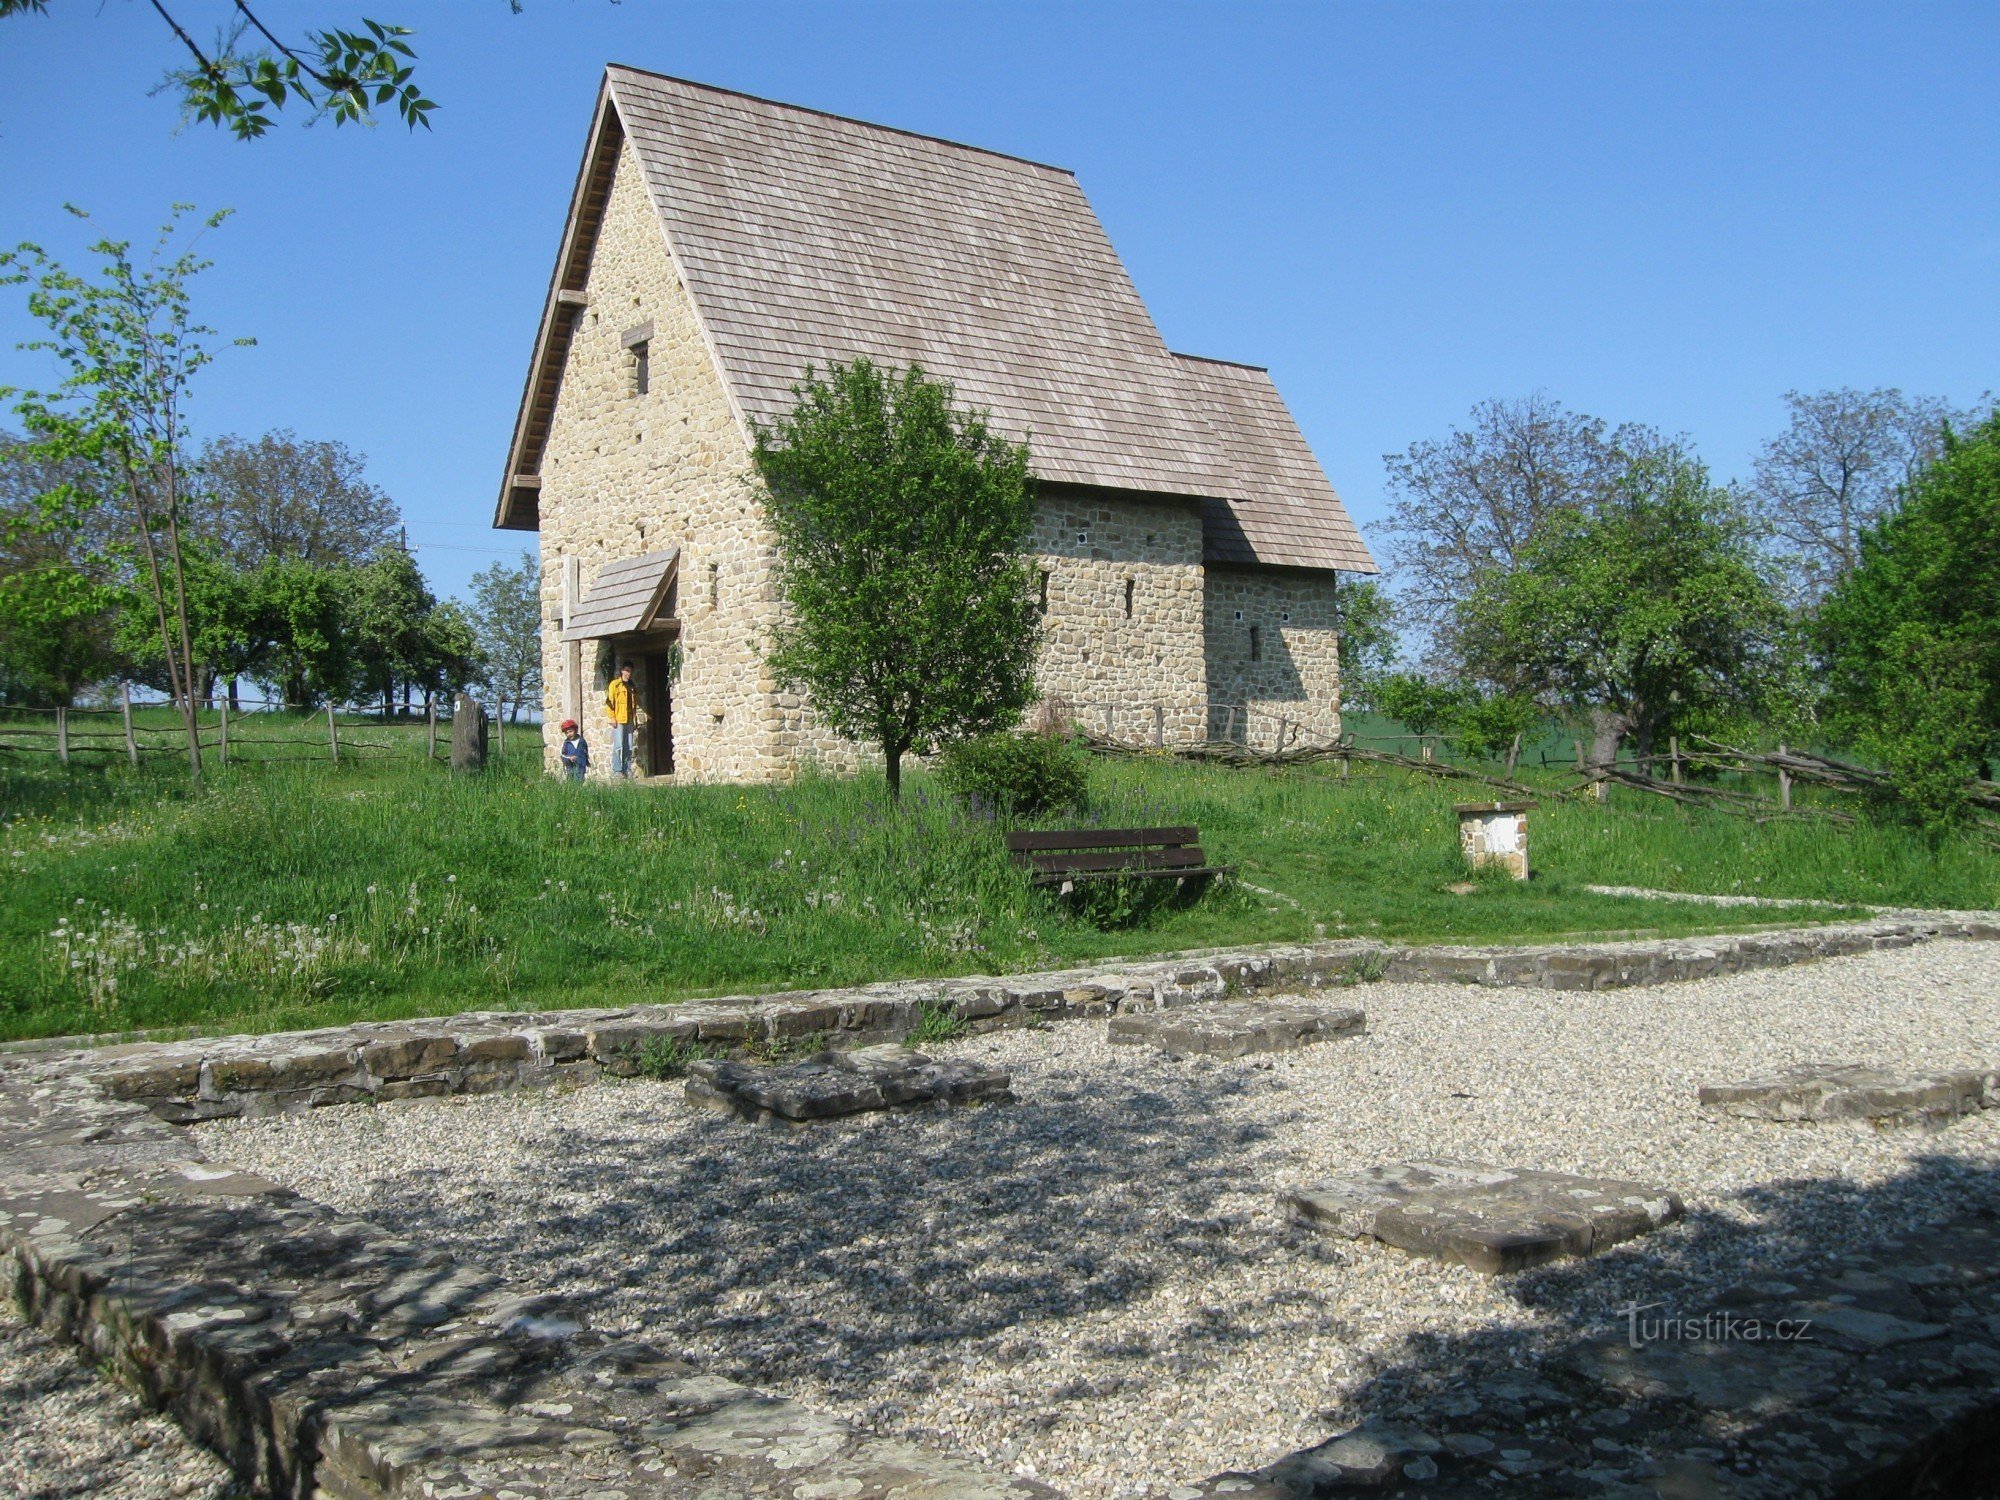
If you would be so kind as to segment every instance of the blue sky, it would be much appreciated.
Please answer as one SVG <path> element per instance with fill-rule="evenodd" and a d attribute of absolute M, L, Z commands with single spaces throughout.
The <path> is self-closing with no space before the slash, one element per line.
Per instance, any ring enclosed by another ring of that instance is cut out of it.
<path fill-rule="evenodd" d="M 151 8 L 137 0 L 54 0 L 51 15 L 0 21 L 0 242 L 31 238 L 73 255 L 86 237 L 60 206 L 74 200 L 106 231 L 144 238 L 176 199 L 239 211 L 206 245 L 217 262 L 199 291 L 207 322 L 259 340 L 209 371 L 195 417 L 204 433 L 284 427 L 353 444 L 404 509 L 427 571 L 446 593 L 521 540 L 487 525 L 601 65 L 614 60 L 1073 167 L 1173 348 L 1268 365 L 1365 534 L 1383 506 L 1383 454 L 1445 431 L 1483 397 L 1544 391 L 1586 412 L 1687 432 L 1724 477 L 1743 474 L 1791 388 L 1889 385 L 1969 403 L 2000 379 L 2000 5 L 1558 4 L 773 4 L 734 0 L 530 0 L 518 17 L 500 0 L 268 0 L 260 11 L 289 30 L 367 15 L 415 27 L 424 87 L 440 104 L 433 133 L 284 126 L 254 145 L 177 123 L 173 100 L 147 94 L 176 56 Z M 47 367 L 11 347 L 30 332 L 17 291 L 0 294 L 0 384 L 45 380 Z M 204 40 L 228 9 L 220 0 L 179 0 L 176 10 Z"/>

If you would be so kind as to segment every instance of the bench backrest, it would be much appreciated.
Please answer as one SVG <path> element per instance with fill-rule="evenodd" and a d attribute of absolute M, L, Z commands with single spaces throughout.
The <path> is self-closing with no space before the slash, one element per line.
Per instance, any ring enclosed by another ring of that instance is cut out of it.
<path fill-rule="evenodd" d="M 1013 832 L 1005 836 L 1006 846 L 1018 864 L 1030 865 L 1044 874 L 1119 871 L 1162 871 L 1205 867 L 1207 858 L 1198 843 L 1199 829 L 1191 826 L 1134 829 L 1088 829 L 1053 831 Z"/>

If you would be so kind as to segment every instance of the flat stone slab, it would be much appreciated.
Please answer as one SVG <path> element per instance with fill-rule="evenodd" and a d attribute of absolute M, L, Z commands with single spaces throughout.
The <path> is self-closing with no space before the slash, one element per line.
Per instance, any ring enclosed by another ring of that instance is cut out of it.
<path fill-rule="evenodd" d="M 733 1060 L 703 1060 L 690 1065 L 684 1096 L 692 1103 L 729 1110 L 747 1119 L 801 1123 L 896 1107 L 940 1102 L 957 1104 L 1012 1098 L 1009 1074 L 995 1067 L 962 1059 L 938 1060 L 895 1043 L 848 1050 L 823 1051 L 804 1061 L 780 1065 L 761 1065 Z"/>
<path fill-rule="evenodd" d="M 1234 1059 L 1254 1053 L 1292 1050 L 1362 1032 L 1366 1016 L 1360 1008 L 1293 1002 L 1242 1001 L 1215 1003 L 1113 1016 L 1107 1024 L 1107 1040 L 1115 1045 L 1148 1043 L 1176 1057 L 1195 1054 Z"/>
<path fill-rule="evenodd" d="M 1982 1109 L 2000 1106 L 2000 1070 L 1900 1070 L 1857 1064 L 1807 1065 L 1739 1083 L 1701 1086 L 1698 1099 L 1703 1110 L 1728 1116 L 1784 1122 L 1864 1121 L 1881 1128 L 1939 1128 Z"/>
<path fill-rule="evenodd" d="M 1587 1256 L 1680 1219 L 1685 1211 L 1681 1198 L 1666 1190 L 1634 1182 L 1435 1160 L 1387 1164 L 1284 1195 L 1292 1217 L 1332 1235 L 1374 1239 L 1418 1255 L 1460 1263 L 1485 1274 L 1507 1273 L 1563 1257 Z"/>

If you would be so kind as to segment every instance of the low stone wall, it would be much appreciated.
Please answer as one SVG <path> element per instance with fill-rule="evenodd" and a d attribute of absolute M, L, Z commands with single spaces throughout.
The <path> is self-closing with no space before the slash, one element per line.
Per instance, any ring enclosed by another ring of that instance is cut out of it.
<path fill-rule="evenodd" d="M 1661 983 L 1950 937 L 2000 939 L 2000 928 L 1976 920 L 1892 921 L 1704 940 L 1487 950 L 1340 944 L 1200 955 L 1057 974 L 908 983 L 687 1004 L 366 1025 L 308 1033 L 31 1052 L 0 1058 L 0 1246 L 12 1294 L 37 1324 L 77 1342 L 231 1463 L 259 1493 L 303 1500 L 385 1500 L 505 1494 L 535 1500 L 606 1494 L 641 1500 L 714 1493 L 742 1500 L 847 1496 L 860 1500 L 1026 1500 L 1051 1493 L 1039 1484 L 852 1429 L 787 1401 L 700 1372 L 648 1345 L 595 1333 L 583 1312 L 554 1298 L 524 1296 L 485 1272 L 204 1157 L 191 1135 L 169 1123 L 348 1102 L 494 1090 L 639 1071 L 648 1049 L 774 1049 L 822 1037 L 854 1042 L 905 1036 L 935 1006 L 981 1028 L 1190 1004 L 1238 991 L 1295 990 L 1389 978 L 1584 989 Z M 1350 1453 L 1304 1455 L 1308 1489 L 1287 1472 L 1227 1477 L 1180 1494 L 1300 1495 L 1346 1476 Z M 1432 1439 L 1422 1436 L 1387 1472 L 1415 1477 Z"/>
<path fill-rule="evenodd" d="M 1354 942 L 1188 954 L 1160 960 L 1009 977 L 975 976 L 659 1005 L 525 1013 L 472 1012 L 438 1020 L 362 1024 L 311 1032 L 136 1044 L 40 1055 L 64 1058 L 117 1099 L 141 1103 L 170 1123 L 264 1114 L 335 1104 L 483 1092 L 638 1073 L 649 1050 L 758 1052 L 799 1048 L 818 1038 L 844 1045 L 907 1037 L 928 1009 L 943 1009 L 976 1030 L 1211 1001 L 1230 992 L 1320 988 L 1381 979 L 1583 990 L 1670 983 L 1950 937 L 2000 939 L 2000 925 L 1969 919 L 1887 920 L 1699 939 L 1501 948 L 1406 947 Z"/>
<path fill-rule="evenodd" d="M 525 1500 L 682 1500 L 696 1493 L 752 1500 L 821 1496 L 1026 1500 L 1051 1494 L 1044 1486 L 850 1428 L 795 1404 L 700 1372 L 648 1345 L 595 1333 L 582 1312 L 550 1297 L 526 1297 L 488 1273 L 307 1200 L 265 1179 L 206 1162 L 190 1133 L 165 1124 L 143 1106 L 105 1097 L 88 1077 L 40 1056 L 0 1071 L 0 1243 L 10 1291 L 35 1323 L 76 1343 L 228 1461 L 258 1494 L 293 1500 L 404 1500 L 504 1496 Z"/>

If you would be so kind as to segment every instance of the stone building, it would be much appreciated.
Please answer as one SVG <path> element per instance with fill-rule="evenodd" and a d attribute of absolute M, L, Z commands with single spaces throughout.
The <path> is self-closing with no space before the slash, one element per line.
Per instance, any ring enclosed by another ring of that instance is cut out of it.
<path fill-rule="evenodd" d="M 1029 442 L 1040 495 L 1033 540 L 1046 601 L 1039 689 L 1066 713 L 1125 738 L 1175 741 L 1228 734 L 1270 743 L 1283 723 L 1312 738 L 1339 730 L 1336 574 L 1377 569 L 1264 369 L 1170 352 L 1071 173 L 1022 159 L 615 66 L 603 85 L 536 341 L 495 525 L 541 532 L 547 747 L 552 769 L 563 717 L 583 722 L 603 774 L 602 686 L 623 660 L 637 668 L 640 769 L 699 780 L 785 780 L 807 761 L 850 766 L 855 757 L 763 663 L 778 610 L 774 543 L 751 460 L 751 424 L 780 416 L 807 364 L 863 357 L 952 379 L 963 404 L 987 409 L 997 429 Z"/>

